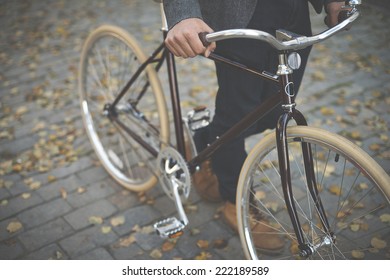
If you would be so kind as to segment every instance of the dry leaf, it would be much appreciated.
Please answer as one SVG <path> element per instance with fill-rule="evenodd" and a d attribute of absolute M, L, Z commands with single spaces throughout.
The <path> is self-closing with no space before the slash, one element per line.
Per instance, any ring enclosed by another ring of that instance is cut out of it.
<path fill-rule="evenodd" d="M 227 240 L 223 239 L 218 239 L 214 241 L 213 246 L 214 248 L 218 249 L 222 249 L 226 247 L 227 247 L 228 243 Z"/>
<path fill-rule="evenodd" d="M 330 185 L 329 192 L 335 195 L 340 196 L 341 194 L 341 187 L 340 187 L 336 185 L 332 185 L 331 187 Z"/>
<path fill-rule="evenodd" d="M 150 254 L 150 256 L 154 259 L 160 259 L 162 258 L 162 254 L 160 250 L 158 249 L 154 249 Z"/>
<path fill-rule="evenodd" d="M 162 246 L 162 248 L 161 248 L 163 252 L 167 252 L 173 250 L 174 246 L 175 248 L 175 243 L 170 241 L 166 241 Z"/>
<path fill-rule="evenodd" d="M 107 234 L 111 232 L 111 227 L 109 226 L 104 226 L 101 228 L 101 232 L 104 234 Z"/>
<path fill-rule="evenodd" d="M 113 227 L 117 227 L 124 224 L 125 222 L 125 217 L 123 216 L 117 216 L 119 217 L 112 218 L 110 222 Z"/>
<path fill-rule="evenodd" d="M 376 237 L 375 237 L 371 239 L 371 244 L 374 248 L 379 249 L 383 249 L 387 247 L 387 243 L 386 241 Z"/>
<path fill-rule="evenodd" d="M 131 235 L 126 238 L 121 239 L 119 243 L 120 246 L 123 247 L 128 247 L 136 241 L 136 239 L 134 235 L 133 234 Z"/>
<path fill-rule="evenodd" d="M 20 196 L 24 199 L 29 199 L 31 197 L 31 193 L 24 193 Z"/>
<path fill-rule="evenodd" d="M 61 188 L 60 191 L 61 196 L 63 199 L 67 199 L 67 191 L 63 188 Z"/>
<path fill-rule="evenodd" d="M 263 191 L 256 191 L 255 196 L 256 199 L 258 200 L 262 200 L 266 198 L 266 193 Z"/>
<path fill-rule="evenodd" d="M 335 115 L 334 114 L 335 112 L 333 108 L 323 107 L 322 107 L 320 111 L 321 111 L 322 115 L 327 116 Z"/>
<path fill-rule="evenodd" d="M 29 187 L 30 187 L 31 190 L 36 190 L 40 188 L 41 186 L 41 182 L 40 182 L 34 181 L 36 182 L 31 183 Z"/>
<path fill-rule="evenodd" d="M 57 180 L 57 177 L 56 177 L 52 175 L 48 175 L 47 179 L 49 183 L 51 183 Z"/>
<path fill-rule="evenodd" d="M 382 214 L 380 217 L 381 222 L 385 223 L 389 223 L 390 221 L 390 214 L 385 213 L 387 214 Z"/>
<path fill-rule="evenodd" d="M 7 227 L 7 231 L 10 233 L 14 233 L 18 231 L 23 227 L 21 223 L 18 221 L 12 221 L 14 222 L 10 222 Z"/>
<path fill-rule="evenodd" d="M 93 216 L 89 217 L 89 222 L 92 224 L 102 224 L 103 222 L 103 218 L 98 216 Z"/>
<path fill-rule="evenodd" d="M 360 227 L 360 225 L 358 224 L 352 224 L 351 223 L 350 228 L 353 232 L 355 232 L 359 231 Z"/>
<path fill-rule="evenodd" d="M 213 256 L 210 253 L 206 252 L 205 253 L 204 251 L 200 253 L 201 254 L 197 256 L 196 255 L 195 260 L 206 260 L 211 258 Z"/>
<path fill-rule="evenodd" d="M 364 255 L 365 256 L 364 252 L 363 252 L 359 250 L 352 250 L 351 254 L 353 258 L 358 259 L 364 259 Z"/>
<path fill-rule="evenodd" d="M 196 244 L 197 244 L 197 246 L 201 249 L 207 249 L 209 246 L 209 242 L 206 240 L 198 240 Z"/>
<path fill-rule="evenodd" d="M 78 188 L 77 189 L 77 193 L 81 194 L 87 191 L 86 190 L 84 187 L 80 187 Z"/>

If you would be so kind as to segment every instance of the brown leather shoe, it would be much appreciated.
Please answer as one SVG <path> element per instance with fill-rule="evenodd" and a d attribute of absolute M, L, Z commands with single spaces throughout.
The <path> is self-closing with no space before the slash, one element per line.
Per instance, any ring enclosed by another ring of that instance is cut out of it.
<path fill-rule="evenodd" d="M 200 170 L 194 173 L 192 177 L 193 179 L 193 184 L 199 195 L 204 199 L 210 202 L 218 202 L 222 201 L 219 191 L 219 185 L 218 180 L 215 174 L 213 173 L 210 160 L 207 160 L 201 164 Z"/>
<path fill-rule="evenodd" d="M 256 248 L 264 252 L 271 254 L 276 254 L 281 252 L 285 244 L 284 240 L 274 233 L 276 233 L 275 229 L 268 225 L 266 221 L 254 221 L 251 226 L 252 234 Z M 236 207 L 233 203 L 226 202 L 223 210 L 223 216 L 227 224 L 238 233 L 238 227 Z"/>
<path fill-rule="evenodd" d="M 200 196 L 203 199 L 210 202 L 218 202 L 222 201 L 219 191 L 219 185 L 218 180 L 215 174 L 213 173 L 210 160 L 207 160 L 200 165 L 200 170 L 195 172 L 192 176 L 192 181 L 193 185 Z M 185 141 L 186 155 L 187 159 L 191 159 L 194 155 L 195 152 L 191 145 L 190 141 L 185 137 Z"/>

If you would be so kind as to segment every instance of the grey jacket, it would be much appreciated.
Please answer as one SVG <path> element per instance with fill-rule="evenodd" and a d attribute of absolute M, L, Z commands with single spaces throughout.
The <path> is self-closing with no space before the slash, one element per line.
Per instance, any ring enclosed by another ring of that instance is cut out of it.
<path fill-rule="evenodd" d="M 169 28 L 173 27 L 174 25 L 183 20 L 189 18 L 203 18 L 215 31 L 224 29 L 235 28 L 245 28 L 249 22 L 255 9 L 258 0 L 163 0 L 164 4 L 164 8 L 167 18 Z M 338 0 L 308 0 L 319 14 L 322 10 L 322 6 L 326 3 Z"/>

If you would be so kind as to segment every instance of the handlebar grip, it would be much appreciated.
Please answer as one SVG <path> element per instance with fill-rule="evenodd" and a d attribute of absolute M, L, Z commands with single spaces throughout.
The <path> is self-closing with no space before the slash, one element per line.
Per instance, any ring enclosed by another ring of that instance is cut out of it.
<path fill-rule="evenodd" d="M 338 23 L 339 23 L 345 20 L 349 17 L 349 13 L 348 15 L 349 11 L 347 10 L 344 10 L 340 11 L 340 12 L 338 16 Z"/>
<path fill-rule="evenodd" d="M 206 36 L 206 35 L 210 33 L 207 32 L 202 32 L 198 34 L 201 41 L 204 47 L 208 47 L 211 43 L 207 41 Z"/>
<path fill-rule="evenodd" d="M 338 17 L 338 23 L 340 23 L 347 19 L 349 16 L 349 10 L 343 10 L 339 12 Z M 324 19 L 324 23 L 330 28 L 333 26 L 330 26 L 328 21 L 328 17 L 327 15 Z"/>

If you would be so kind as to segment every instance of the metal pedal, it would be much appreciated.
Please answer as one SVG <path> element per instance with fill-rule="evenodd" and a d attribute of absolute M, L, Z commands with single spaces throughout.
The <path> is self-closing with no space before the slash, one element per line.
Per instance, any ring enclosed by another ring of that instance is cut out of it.
<path fill-rule="evenodd" d="M 210 121 L 210 111 L 204 106 L 199 106 L 190 111 L 187 115 L 188 121 L 188 125 L 192 131 L 195 131 L 200 129 L 209 125 Z"/>
<path fill-rule="evenodd" d="M 165 219 L 154 224 L 154 228 L 159 235 L 163 238 L 175 238 L 181 236 L 185 227 L 185 225 L 175 217 L 171 217 L 166 219 Z"/>

